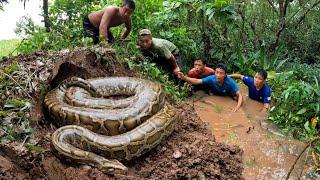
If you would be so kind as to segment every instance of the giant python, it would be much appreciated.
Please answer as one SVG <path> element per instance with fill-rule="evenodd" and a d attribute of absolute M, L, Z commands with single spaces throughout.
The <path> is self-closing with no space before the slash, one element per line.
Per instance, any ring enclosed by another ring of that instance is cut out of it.
<path fill-rule="evenodd" d="M 63 82 L 56 88 L 49 92 L 45 97 L 44 104 L 49 114 L 57 125 L 62 126 L 53 133 L 52 138 L 52 147 L 59 153 L 67 158 L 83 164 L 87 164 L 96 167 L 106 173 L 126 172 L 128 168 L 118 161 L 127 161 L 136 158 L 149 151 L 156 146 L 172 132 L 178 119 L 178 115 L 175 108 L 166 102 L 165 98 L 161 85 L 150 81 L 137 78 L 127 77 L 113 77 L 90 79 L 86 80 L 74 77 Z M 112 97 L 123 97 L 121 98 L 110 98 Z"/>

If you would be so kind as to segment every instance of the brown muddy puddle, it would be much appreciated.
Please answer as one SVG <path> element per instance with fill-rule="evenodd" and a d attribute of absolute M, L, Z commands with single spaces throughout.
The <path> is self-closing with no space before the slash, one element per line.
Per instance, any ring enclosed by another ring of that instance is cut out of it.
<path fill-rule="evenodd" d="M 283 136 L 277 128 L 271 123 L 266 120 L 265 115 L 259 112 L 263 106 L 261 103 L 251 100 L 247 95 L 246 87 L 241 84 L 240 88 L 244 95 L 244 102 L 242 107 L 237 112 L 233 113 L 232 108 L 236 106 L 236 101 L 235 101 L 228 97 L 210 96 L 202 94 L 199 94 L 194 98 L 193 103 L 196 111 L 199 117 L 210 125 L 217 142 L 223 142 L 232 145 L 237 145 L 244 151 L 243 158 L 244 167 L 243 176 L 246 179 L 285 179 L 287 173 L 297 157 L 306 145 L 302 142 Z M 300 160 L 291 174 L 290 179 L 296 179 L 300 177 L 302 172 L 306 171 L 303 160 Z"/>

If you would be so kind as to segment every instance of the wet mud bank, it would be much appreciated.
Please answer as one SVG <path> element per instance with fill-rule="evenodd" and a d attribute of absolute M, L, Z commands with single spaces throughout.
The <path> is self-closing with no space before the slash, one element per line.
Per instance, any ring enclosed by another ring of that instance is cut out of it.
<path fill-rule="evenodd" d="M 232 108 L 236 106 L 236 102 L 230 98 L 217 96 L 210 96 L 200 93 L 194 99 L 189 101 L 194 105 L 197 114 L 201 120 L 208 123 L 212 132 L 215 137 L 217 142 L 238 146 L 244 151 L 242 161 L 244 164 L 243 178 L 248 179 L 285 179 L 291 167 L 298 156 L 306 146 L 306 144 L 297 140 L 286 136 L 271 122 L 266 119 L 266 114 L 262 114 L 260 111 L 264 105 L 260 103 L 252 100 L 245 96 L 243 106 L 235 113 L 232 112 Z M 320 178 L 318 175 L 312 175 L 312 170 L 315 167 L 307 153 L 304 153 L 302 157 L 295 166 L 294 171 L 290 174 L 290 179 L 315 179 Z M 240 84 L 240 89 L 246 96 L 247 92 L 246 85 Z"/>

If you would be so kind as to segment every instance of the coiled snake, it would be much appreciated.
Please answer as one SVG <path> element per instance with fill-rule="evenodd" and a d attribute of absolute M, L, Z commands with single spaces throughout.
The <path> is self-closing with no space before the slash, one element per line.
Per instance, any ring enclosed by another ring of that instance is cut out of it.
<path fill-rule="evenodd" d="M 117 160 L 129 160 L 138 157 L 147 152 L 156 146 L 173 131 L 174 126 L 178 119 L 178 115 L 175 108 L 165 102 L 165 98 L 162 89 L 160 85 L 146 80 L 136 78 L 124 77 L 107 77 L 109 78 L 92 79 L 84 80 L 80 78 L 71 78 L 71 80 L 65 81 L 56 88 L 47 94 L 44 101 L 45 106 L 56 124 L 62 127 L 55 131 L 52 136 L 52 144 L 55 150 L 69 159 L 73 159 L 80 163 L 92 165 L 107 173 L 114 173 L 117 171 L 125 171 L 128 169 Z M 110 99 L 109 97 L 121 96 L 127 97 L 120 99 Z"/>

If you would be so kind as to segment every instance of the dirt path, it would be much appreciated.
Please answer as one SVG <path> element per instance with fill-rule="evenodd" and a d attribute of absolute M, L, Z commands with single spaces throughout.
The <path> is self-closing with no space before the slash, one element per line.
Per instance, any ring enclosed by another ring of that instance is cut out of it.
<path fill-rule="evenodd" d="M 243 158 L 244 167 L 243 176 L 246 179 L 283 179 L 298 155 L 306 145 L 299 141 L 287 138 L 281 135 L 275 126 L 271 123 L 265 120 L 265 116 L 259 112 L 263 104 L 253 101 L 246 96 L 243 106 L 238 112 L 234 113 L 230 112 L 235 105 L 236 107 L 236 102 L 227 97 L 209 96 L 201 94 L 196 97 L 193 101 L 195 109 L 198 115 L 203 121 L 208 122 L 217 141 L 225 143 L 229 145 L 237 145 L 244 151 Z M 300 176 L 302 163 L 301 161 L 300 163 L 291 176 L 294 179 Z M 248 94 L 245 87 L 241 85 L 241 89 L 244 94 Z"/>

